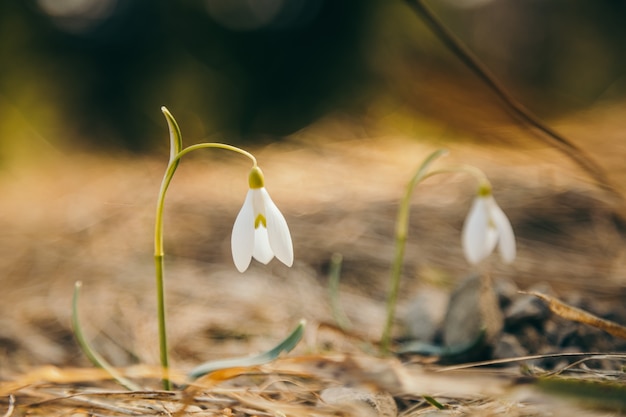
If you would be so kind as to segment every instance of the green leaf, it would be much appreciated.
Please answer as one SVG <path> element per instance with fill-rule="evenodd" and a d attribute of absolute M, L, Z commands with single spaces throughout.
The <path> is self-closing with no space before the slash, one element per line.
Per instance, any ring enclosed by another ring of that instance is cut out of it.
<path fill-rule="evenodd" d="M 446 406 L 445 406 L 432 397 L 427 395 L 423 395 L 424 400 L 439 410 L 443 410 L 446 409 Z"/>
<path fill-rule="evenodd" d="M 536 385 L 541 391 L 552 394 L 573 398 L 584 405 L 595 408 L 619 410 L 626 410 L 626 384 L 621 381 L 613 381 L 591 380 L 579 378 L 547 377 L 537 379 Z"/>
<path fill-rule="evenodd" d="M 469 342 L 451 346 L 441 346 L 419 341 L 409 341 L 401 345 L 394 353 L 404 355 L 439 356 L 439 362 L 446 363 L 458 363 L 463 361 L 468 357 L 474 356 L 485 347 L 487 333 L 485 328 L 482 328 L 473 340 Z"/>
<path fill-rule="evenodd" d="M 207 362 L 193 369 L 189 374 L 189 378 L 196 379 L 202 376 L 218 370 L 237 367 L 250 367 L 265 364 L 277 359 L 282 352 L 289 352 L 299 343 L 304 333 L 306 322 L 305 320 L 301 320 L 297 327 L 293 330 L 291 334 L 279 344 L 270 350 L 259 355 L 251 357 L 237 358 L 227 359 Z"/>
<path fill-rule="evenodd" d="M 169 129 L 170 137 L 170 163 L 178 153 L 182 151 L 182 134 L 180 129 L 174 117 L 164 105 L 161 109 L 167 121 Z"/>
<path fill-rule="evenodd" d="M 125 378 L 96 351 L 93 348 L 85 337 L 79 320 L 78 311 L 78 306 L 79 294 L 82 283 L 78 280 L 75 284 L 72 305 L 72 323 L 75 336 L 82 350 L 93 365 L 104 370 L 109 373 L 114 380 L 126 388 L 132 391 L 137 391 L 141 389 L 140 387 L 129 380 Z"/>
<path fill-rule="evenodd" d="M 341 305 L 339 293 L 339 285 L 341 272 L 341 268 L 343 259 L 342 255 L 338 253 L 334 253 L 331 258 L 329 272 L 329 292 L 332 314 L 336 324 L 343 330 L 345 331 L 351 328 L 352 326 L 349 319 L 342 308 Z"/>

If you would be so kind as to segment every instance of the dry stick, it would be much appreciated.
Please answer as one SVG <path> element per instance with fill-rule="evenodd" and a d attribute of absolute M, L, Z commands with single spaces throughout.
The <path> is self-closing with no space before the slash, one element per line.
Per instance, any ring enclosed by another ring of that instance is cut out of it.
<path fill-rule="evenodd" d="M 526 291 L 520 291 L 521 294 L 526 294 L 534 296 L 542 300 L 547 303 L 549 308 L 552 312 L 565 319 L 589 325 L 601 329 L 614 336 L 626 340 L 626 327 L 612 321 L 601 318 L 581 309 L 567 304 L 554 297 L 534 291 L 524 292 Z"/>
<path fill-rule="evenodd" d="M 594 179 L 597 185 L 616 198 L 620 204 L 624 204 L 624 197 L 610 182 L 602 168 L 586 155 L 584 151 L 560 134 L 542 122 L 529 110 L 512 96 L 484 64 L 449 30 L 426 5 L 423 0 L 406 0 L 408 4 L 417 14 L 421 16 L 444 45 L 450 50 L 484 82 L 513 112 L 519 119 L 544 133 L 541 139 L 565 154 Z"/>

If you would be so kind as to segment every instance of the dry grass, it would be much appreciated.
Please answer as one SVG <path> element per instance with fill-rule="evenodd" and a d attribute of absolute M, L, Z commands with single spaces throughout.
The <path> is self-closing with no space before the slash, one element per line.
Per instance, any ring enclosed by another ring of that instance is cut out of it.
<path fill-rule="evenodd" d="M 623 386 L 611 396 L 604 395 L 608 391 L 607 374 L 588 372 L 584 381 L 595 383 L 601 396 L 595 401 L 580 395 L 578 391 L 555 384 L 549 385 L 550 379 L 535 379 L 524 382 L 515 368 L 484 369 L 466 365 L 464 370 L 402 364 L 396 360 L 363 355 L 329 354 L 300 356 L 279 360 L 266 366 L 218 371 L 189 384 L 183 375 L 172 374 L 173 380 L 185 385 L 179 391 L 162 391 L 156 388 L 160 370 L 143 366 L 124 369 L 125 376 L 146 383 L 145 391 L 121 391 L 105 381 L 108 375 L 95 369 L 82 369 L 43 367 L 0 385 L 0 394 L 7 409 L 6 415 L 83 416 L 165 415 L 182 416 L 380 416 L 395 415 L 396 406 L 400 417 L 457 415 L 492 416 L 505 414 L 515 416 L 565 416 L 572 413 L 594 416 L 607 415 L 593 409 L 620 409 L 624 407 Z M 373 399 L 362 403 L 353 400 L 329 404 L 320 399 L 324 390 L 338 386 L 351 387 L 358 392 L 371 392 Z M 396 401 L 392 413 L 383 401 L 375 401 L 377 392 L 391 393 Z M 575 379 L 560 379 L 560 381 L 581 381 L 580 375 Z"/>
<path fill-rule="evenodd" d="M 578 408 L 569 402 L 556 402 L 513 382 L 521 374 L 516 370 L 448 374 L 363 354 L 363 345 L 322 325 L 332 320 L 325 283 L 329 257 L 338 251 L 344 258 L 341 298 L 359 340 L 376 341 L 381 333 L 395 212 L 406 181 L 421 159 L 445 140 L 452 154 L 441 163 L 471 163 L 484 169 L 494 182 L 496 197 L 510 217 L 518 235 L 519 256 L 512 269 L 493 262 L 493 276 L 513 279 L 522 287 L 546 281 L 560 294 L 584 297 L 608 309 L 623 309 L 626 285 L 623 225 L 613 215 L 615 206 L 564 157 L 535 143 L 521 143 L 522 134 L 511 127 L 492 130 L 518 146 L 448 141 L 455 133 L 435 125 L 406 127 L 407 120 L 401 113 L 384 122 L 401 128 L 392 135 L 388 126 L 356 126 L 350 121 L 330 118 L 282 143 L 260 148 L 255 152 L 266 175 L 268 189 L 287 217 L 295 241 L 296 263 L 291 270 L 275 262 L 266 267 L 255 265 L 243 276 L 234 271 L 228 254 L 230 228 L 245 192 L 246 162 L 223 154 L 194 157 L 182 164 L 166 202 L 166 272 L 170 338 L 174 371 L 183 372 L 201 361 L 256 353 L 276 344 L 301 317 L 310 323 L 306 339 L 290 358 L 231 379 L 203 381 L 181 392 L 158 392 L 154 371 L 135 365 L 158 363 L 152 275 L 152 222 L 155 200 L 164 162 L 153 158 L 72 156 L 39 159 L 36 165 L 10 166 L 0 180 L 2 196 L 0 278 L 0 414 L 13 415 L 290 415 L 349 415 L 349 411 L 317 405 L 320 390 L 338 384 L 364 384 L 393 393 L 403 416 L 434 415 L 567 415 Z M 469 180 L 455 176 L 430 180 L 416 192 L 406 259 L 400 314 L 425 281 L 449 286 L 468 272 L 457 237 L 471 196 Z M 625 184 L 623 125 L 618 108 L 606 113 L 593 113 L 557 123 L 562 132 L 589 139 L 579 144 L 601 161 L 616 184 Z M 69 316 L 73 282 L 84 281 L 80 316 L 98 349 L 130 377 L 145 382 L 146 392 L 119 392 L 96 370 L 90 369 L 73 341 Z M 429 394 L 447 407 L 438 411 L 420 395 Z M 340 369 L 341 377 L 315 367 L 323 362 L 328 369 Z M 413 129 L 421 131 L 420 141 L 404 137 Z M 391 387 L 381 375 L 397 377 L 397 387 Z M 9 410 L 9 394 L 17 399 L 15 409 Z M 380 364 L 383 374 L 370 374 Z"/>

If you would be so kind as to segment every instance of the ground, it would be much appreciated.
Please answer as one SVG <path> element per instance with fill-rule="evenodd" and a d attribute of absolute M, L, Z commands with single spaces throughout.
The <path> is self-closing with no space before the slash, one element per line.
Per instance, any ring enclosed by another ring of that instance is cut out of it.
<path fill-rule="evenodd" d="M 303 374 L 320 375 L 317 365 L 324 357 L 332 369 L 353 369 L 355 377 L 385 386 L 379 374 L 371 375 L 376 363 L 399 380 L 393 393 L 405 416 L 437 409 L 406 395 L 429 394 L 449 405 L 448 411 L 541 415 L 551 407 L 522 411 L 529 404 L 516 399 L 523 386 L 510 391 L 509 383 L 522 375 L 507 368 L 504 381 L 476 370 L 453 378 L 440 374 L 431 378 L 420 369 L 395 359 L 378 359 L 372 346 L 379 340 L 383 326 L 396 212 L 408 179 L 427 154 L 443 146 L 450 151 L 435 166 L 470 164 L 484 170 L 494 184 L 494 196 L 510 218 L 517 235 L 518 256 L 513 265 L 503 265 L 495 254 L 488 268 L 493 281 L 513 281 L 521 290 L 546 283 L 556 296 L 623 318 L 626 286 L 623 203 L 602 189 L 564 155 L 513 123 L 464 132 L 434 122 L 412 121 L 402 112 L 369 123 L 338 116 L 327 118 L 279 143 L 250 146 L 266 176 L 266 187 L 290 224 L 295 250 L 295 265 L 290 269 L 275 260 L 266 266 L 254 263 L 244 275 L 236 271 L 230 257 L 230 229 L 246 193 L 249 161 L 223 151 L 204 151 L 183 161 L 167 195 L 165 221 L 166 289 L 172 368 L 178 376 L 204 361 L 255 354 L 275 346 L 303 318 L 307 320 L 306 336 L 291 356 L 298 368 L 288 358 L 268 369 L 291 370 L 280 378 L 303 387 L 295 398 L 300 405 L 311 403 L 319 381 Z M 17 416 L 27 413 L 25 404 L 68 394 L 75 382 L 100 378 L 96 373 L 74 374 L 76 367 L 92 368 L 74 341 L 70 320 L 74 282 L 83 281 L 79 312 L 86 332 L 100 352 L 119 368 L 158 365 L 153 256 L 153 224 L 156 196 L 166 162 L 163 156 L 68 154 L 44 155 L 6 167 L 0 181 L 3 208 L 1 223 L 0 361 L 0 411 L 8 406 L 8 393 L 18 396 Z M 449 293 L 461 279 L 473 273 L 461 251 L 460 231 L 475 189 L 471 178 L 458 174 L 433 177 L 418 187 L 414 195 L 395 337 L 403 336 L 402 317 L 426 286 Z M 604 169 L 617 192 L 626 194 L 626 177 L 623 102 L 551 122 L 556 129 L 570 137 Z M 349 334 L 334 330 L 328 291 L 329 259 L 337 253 L 343 256 L 340 298 L 353 329 Z M 245 410 L 268 410 L 267 405 L 243 400 L 221 385 L 219 393 L 230 399 L 219 404 L 220 409 L 232 408 L 234 415 L 248 415 Z M 116 394 L 107 394 L 103 413 L 129 414 L 128 396 L 118 402 Z M 149 387 L 158 388 L 153 369 L 141 371 Z M 159 403 L 193 401 L 160 392 Z M 131 401 L 152 401 L 157 394 L 143 393 Z M 574 405 L 559 402 L 558 412 L 568 413 Z M 605 337 L 601 349 L 623 342 Z M 252 382 L 277 389 L 277 382 Z M 83 407 L 99 408 L 92 398 Z M 48 380 L 47 391 L 36 389 Z M 487 382 L 474 383 L 473 378 L 486 378 Z M 199 410 L 210 406 L 193 402 Z"/>

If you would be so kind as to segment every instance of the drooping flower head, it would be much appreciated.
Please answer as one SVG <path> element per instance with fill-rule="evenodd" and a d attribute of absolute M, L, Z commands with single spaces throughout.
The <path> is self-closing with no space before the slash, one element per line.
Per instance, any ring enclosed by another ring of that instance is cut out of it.
<path fill-rule="evenodd" d="M 482 184 L 479 188 L 477 195 L 473 202 L 463 227 L 462 236 L 462 243 L 465 256 L 470 264 L 478 264 L 492 253 L 496 246 L 504 263 L 511 263 L 516 257 L 516 245 L 514 233 L 510 222 L 505 214 L 495 201 L 492 194 L 492 190 L 490 184 Z"/>
<path fill-rule="evenodd" d="M 260 168 L 255 165 L 249 173 L 249 189 L 242 207 L 234 223 L 231 239 L 231 246 L 233 258 L 236 268 L 243 273 L 248 267 L 253 257 L 263 264 L 267 264 L 275 257 L 288 266 L 293 265 L 293 247 L 290 232 L 286 221 L 282 214 L 272 200 L 264 186 L 264 177 Z"/>

